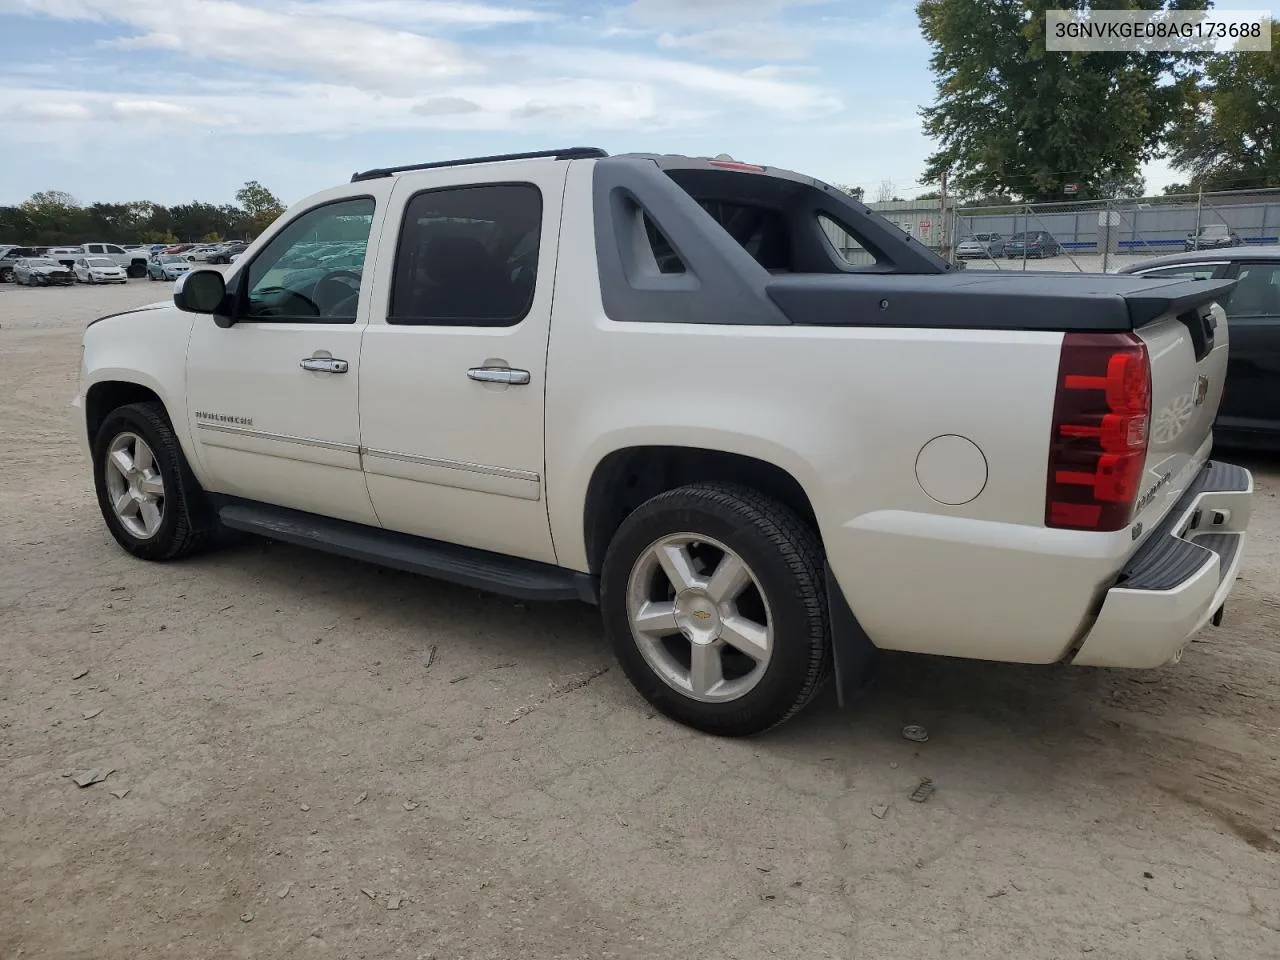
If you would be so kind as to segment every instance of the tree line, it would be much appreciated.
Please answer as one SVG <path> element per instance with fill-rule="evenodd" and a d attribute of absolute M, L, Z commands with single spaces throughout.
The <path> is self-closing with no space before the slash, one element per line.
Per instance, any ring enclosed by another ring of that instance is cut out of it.
<path fill-rule="evenodd" d="M 1140 165 L 1164 157 L 1188 179 L 1165 189 L 1165 193 L 1280 187 L 1280 25 L 1272 24 L 1272 50 L 1214 55 L 1143 50 L 1120 52 L 1054 52 L 1046 50 L 1046 11 L 1060 9 L 1207 10 L 1206 0 L 921 0 L 915 9 L 930 52 L 937 93 L 934 103 L 921 110 L 925 131 L 939 145 L 928 159 L 922 182 L 939 184 L 945 174 L 952 194 L 964 202 L 1054 201 L 1139 196 L 1143 192 Z"/>
<path fill-rule="evenodd" d="M 235 193 L 235 203 L 214 204 L 197 201 L 168 207 L 148 201 L 80 205 L 72 195 L 59 191 L 38 192 L 16 206 L 0 206 L 0 242 L 28 246 L 48 246 L 88 242 L 145 243 L 210 242 L 235 239 L 251 240 L 285 210 L 274 194 L 257 181 L 249 181 Z"/>

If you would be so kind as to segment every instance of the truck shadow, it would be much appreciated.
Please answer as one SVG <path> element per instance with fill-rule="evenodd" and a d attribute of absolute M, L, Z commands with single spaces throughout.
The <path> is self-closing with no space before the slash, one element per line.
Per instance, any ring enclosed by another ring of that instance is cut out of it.
<path fill-rule="evenodd" d="M 939 788 L 975 797 L 1047 797 L 1046 790 L 1112 796 L 1119 783 L 1140 791 L 1148 803 L 1197 810 L 1259 851 L 1280 849 L 1271 833 L 1280 794 L 1280 765 L 1267 761 L 1275 746 L 1266 742 L 1256 717 L 1279 708 L 1280 694 L 1259 670 L 1253 685 L 1239 680 L 1240 663 L 1225 668 L 1214 643 L 1240 647 L 1233 634 L 1266 634 L 1265 612 L 1255 599 L 1190 649 L 1182 664 L 1147 672 L 985 662 L 885 652 L 873 681 L 842 710 L 829 686 L 807 710 L 772 732 L 728 748 L 753 752 L 792 774 L 825 769 L 849 780 L 929 776 Z M 433 644 L 450 657 L 519 668 L 528 687 L 547 688 L 585 671 L 610 671 L 586 696 L 609 699 L 611 712 L 632 711 L 639 723 L 652 713 L 617 669 L 594 608 L 575 603 L 526 604 L 433 580 L 283 545 L 253 539 L 200 560 L 253 583 L 277 608 L 308 608 L 341 624 L 355 618 L 370 662 L 402 654 L 425 655 Z M 660 720 L 665 741 L 699 741 L 702 736 Z M 906 742 L 901 729 L 911 723 L 928 730 L 928 743 Z M 556 710 L 578 710 L 571 699 L 561 701 Z"/>

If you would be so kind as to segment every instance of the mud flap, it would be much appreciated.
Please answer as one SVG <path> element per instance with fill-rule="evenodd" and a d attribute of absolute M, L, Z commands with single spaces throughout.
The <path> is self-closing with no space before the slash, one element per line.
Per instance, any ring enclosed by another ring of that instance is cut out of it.
<path fill-rule="evenodd" d="M 879 652 L 856 618 L 829 566 L 825 564 L 825 580 L 829 612 L 833 661 L 833 671 L 838 704 L 842 707 L 851 704 L 873 675 Z"/>

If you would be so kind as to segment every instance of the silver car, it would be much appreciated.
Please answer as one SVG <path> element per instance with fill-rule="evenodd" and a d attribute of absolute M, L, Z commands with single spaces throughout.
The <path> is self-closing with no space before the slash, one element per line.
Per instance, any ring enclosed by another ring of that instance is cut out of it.
<path fill-rule="evenodd" d="M 979 258 L 997 258 L 1004 254 L 1005 245 L 1002 237 L 995 233 L 981 233 L 975 234 L 958 244 L 955 253 L 956 259 Z"/>

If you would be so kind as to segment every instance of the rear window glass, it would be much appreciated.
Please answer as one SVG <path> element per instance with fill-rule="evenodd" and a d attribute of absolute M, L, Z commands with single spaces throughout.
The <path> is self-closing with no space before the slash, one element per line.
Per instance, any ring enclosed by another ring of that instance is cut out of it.
<path fill-rule="evenodd" d="M 758 263 L 771 273 L 838 273 L 850 268 L 873 268 L 880 262 L 870 248 L 847 227 L 829 216 L 814 209 L 823 205 L 825 194 L 811 184 L 788 179 L 717 170 L 678 168 L 666 173 Z M 646 216 L 645 226 L 652 251 L 662 273 L 684 273 L 687 267 Z"/>
<path fill-rule="evenodd" d="M 876 258 L 851 234 L 841 225 L 826 215 L 818 215 L 821 228 L 839 256 L 847 263 L 854 266 L 868 266 L 876 263 Z"/>

